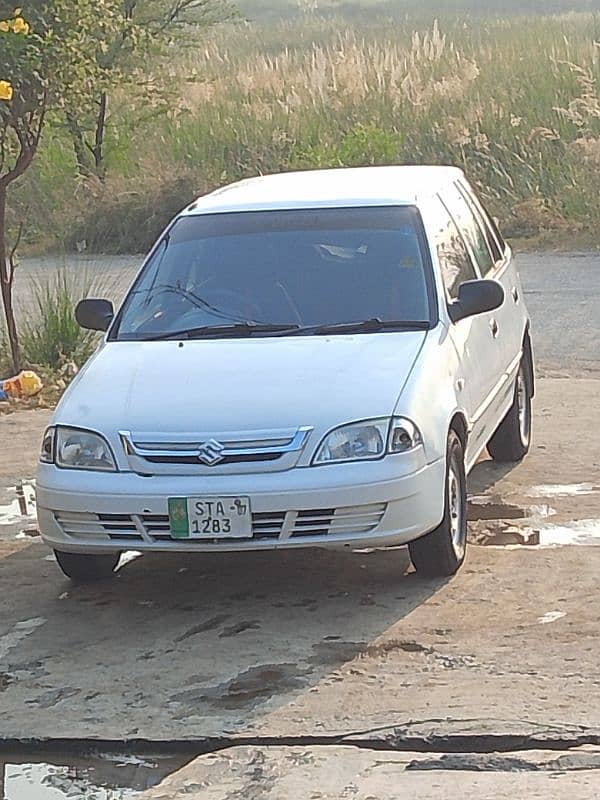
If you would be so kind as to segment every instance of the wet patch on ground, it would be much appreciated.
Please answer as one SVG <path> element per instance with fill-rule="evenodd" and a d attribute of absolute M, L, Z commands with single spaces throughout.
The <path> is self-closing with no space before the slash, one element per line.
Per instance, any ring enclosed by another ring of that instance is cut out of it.
<path fill-rule="evenodd" d="M 251 620 L 247 621 L 243 621 L 223 629 L 223 631 L 219 634 L 219 638 L 229 638 L 250 630 L 256 630 L 260 629 L 261 625 L 259 620 Z"/>
<path fill-rule="evenodd" d="M 516 505 L 509 504 L 505 503 L 498 499 L 486 497 L 474 497 L 469 499 L 468 506 L 468 520 L 472 522 L 503 519 L 525 519 L 528 515 L 527 510 Z"/>
<path fill-rule="evenodd" d="M 539 524 L 519 526 L 513 522 L 504 520 L 491 520 L 484 526 L 472 525 L 469 534 L 470 543 L 481 546 L 512 547 L 553 547 L 576 546 L 600 546 L 600 519 L 593 519 L 570 522 L 560 525 Z"/>
<path fill-rule="evenodd" d="M 170 698 L 170 702 L 185 704 L 186 708 L 178 716 L 182 718 L 192 715 L 194 704 L 206 703 L 216 708 L 229 710 L 240 709 L 248 710 L 283 692 L 302 688 L 306 685 L 311 669 L 302 669 L 295 664 L 283 663 L 279 664 L 268 664 L 249 668 L 231 679 L 212 687 L 198 687 L 174 695 Z"/>
<path fill-rule="evenodd" d="M 36 541 L 41 541 L 37 523 L 35 496 L 35 486 L 33 481 L 24 481 L 7 488 L 0 488 L 0 541 L 6 549 L 6 543 L 20 541 L 19 546 Z"/>
<path fill-rule="evenodd" d="M 175 639 L 175 643 L 180 643 L 201 633 L 211 631 L 217 628 L 225 622 L 231 616 L 228 614 L 219 614 L 189 629 Z"/>
<path fill-rule="evenodd" d="M 343 663 L 351 661 L 364 652 L 367 645 L 365 642 L 358 642 L 325 640 L 312 645 L 314 655 L 308 658 L 308 663 L 314 665 L 330 667 L 336 667 Z"/>
<path fill-rule="evenodd" d="M 506 503 L 496 496 L 483 496 L 470 497 L 468 507 L 469 529 L 469 541 L 473 544 L 483 546 L 510 547 L 552 547 L 577 545 L 584 546 L 600 546 L 600 519 L 586 519 L 557 524 L 553 524 L 548 520 L 557 514 L 556 510 L 548 504 L 531 505 L 521 505 Z M 562 498 L 591 494 L 597 491 L 597 487 L 584 483 L 569 485 L 546 485 L 533 487 L 527 492 L 527 496 L 558 500 Z"/>
<path fill-rule="evenodd" d="M 552 498 L 571 497 L 585 495 L 590 495 L 600 491 L 600 487 L 594 485 L 590 483 L 581 483 L 577 484 L 547 484 L 535 486 L 530 488 L 527 493 L 529 497 Z"/>
<path fill-rule="evenodd" d="M 600 752 L 581 752 L 561 755 L 556 758 L 542 762 L 523 757 L 493 754 L 479 754 L 475 753 L 459 754 L 445 754 L 438 758 L 416 760 L 409 763 L 405 769 L 412 771 L 429 771 L 434 770 L 449 771 L 500 772 L 504 773 L 517 772 L 565 772 L 600 769 Z"/>
<path fill-rule="evenodd" d="M 191 759 L 192 755 L 138 757 L 134 755 L 94 754 L 87 756 L 71 756 L 64 753 L 46 753 L 38 758 L 16 753 L 12 754 L 0 754 L 0 797 L 10 800 L 63 800 L 77 798 L 93 798 L 97 800 L 127 800 L 138 797 L 148 789 L 160 783 L 165 777 L 183 766 Z"/>

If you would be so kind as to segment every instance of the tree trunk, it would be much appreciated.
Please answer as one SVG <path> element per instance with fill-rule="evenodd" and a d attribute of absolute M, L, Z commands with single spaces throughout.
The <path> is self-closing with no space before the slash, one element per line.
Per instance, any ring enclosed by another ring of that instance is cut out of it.
<path fill-rule="evenodd" d="M 68 129 L 72 142 L 78 170 L 81 175 L 87 177 L 91 175 L 92 171 L 90 164 L 89 155 L 86 145 L 84 135 L 74 112 L 69 110 L 65 112 L 65 117 Z"/>
<path fill-rule="evenodd" d="M 96 120 L 95 140 L 92 152 L 94 159 L 96 175 L 101 179 L 105 178 L 104 156 L 104 142 L 107 113 L 108 98 L 107 94 L 104 90 L 99 97 L 98 104 L 99 108 Z"/>
<path fill-rule="evenodd" d="M 7 253 L 6 230 L 6 187 L 0 185 L 0 286 L 5 319 L 14 370 L 16 374 L 21 369 L 21 357 L 18 333 L 13 303 L 13 283 L 14 277 Z"/>
<path fill-rule="evenodd" d="M 79 173 L 84 176 L 95 175 L 102 180 L 105 176 L 104 145 L 108 104 L 108 97 L 106 92 L 101 92 L 96 102 L 98 109 L 93 125 L 93 144 L 89 139 L 82 128 L 75 112 L 69 110 L 64 114 L 71 139 Z"/>

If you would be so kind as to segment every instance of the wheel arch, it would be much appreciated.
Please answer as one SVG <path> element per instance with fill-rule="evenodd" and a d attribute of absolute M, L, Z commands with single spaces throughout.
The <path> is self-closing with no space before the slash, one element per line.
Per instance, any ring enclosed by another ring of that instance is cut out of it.
<path fill-rule="evenodd" d="M 530 323 L 528 323 L 525 332 L 523 343 L 523 354 L 527 356 L 527 375 L 531 397 L 535 397 L 536 386 L 533 350 L 530 333 Z"/>
<path fill-rule="evenodd" d="M 457 434 L 463 446 L 464 451 L 466 452 L 468 440 L 468 426 L 465 418 L 462 412 L 455 412 L 451 420 L 449 428 Z"/>

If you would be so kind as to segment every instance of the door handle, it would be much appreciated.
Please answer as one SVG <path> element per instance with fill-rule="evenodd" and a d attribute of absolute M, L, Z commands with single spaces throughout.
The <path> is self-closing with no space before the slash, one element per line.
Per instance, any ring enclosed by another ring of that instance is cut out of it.
<path fill-rule="evenodd" d="M 518 304 L 520 297 L 517 287 L 513 287 L 512 290 L 512 294 L 514 302 Z"/>
<path fill-rule="evenodd" d="M 499 327 L 497 322 L 495 318 L 494 318 L 492 319 L 491 319 L 489 324 L 492 335 L 496 339 L 499 333 Z"/>

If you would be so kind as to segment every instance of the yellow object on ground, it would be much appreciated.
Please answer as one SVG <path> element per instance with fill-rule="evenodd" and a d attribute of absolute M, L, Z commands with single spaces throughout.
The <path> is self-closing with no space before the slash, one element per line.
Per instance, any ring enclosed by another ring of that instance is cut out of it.
<path fill-rule="evenodd" d="M 13 97 L 13 88 L 9 81 L 4 80 L 0 80 L 0 100 L 10 101 Z"/>
<path fill-rule="evenodd" d="M 33 371 L 23 371 L 16 376 L 0 382 L 0 393 L 3 392 L 10 397 L 32 397 L 39 393 L 43 387 L 42 379 Z"/>

